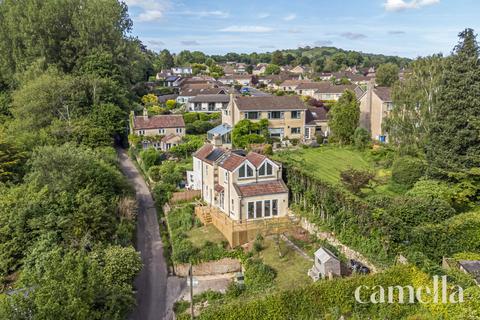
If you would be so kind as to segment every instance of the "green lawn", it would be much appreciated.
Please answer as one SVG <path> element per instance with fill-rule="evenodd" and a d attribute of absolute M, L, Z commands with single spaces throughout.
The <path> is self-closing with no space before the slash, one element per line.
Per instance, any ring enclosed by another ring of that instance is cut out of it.
<path fill-rule="evenodd" d="M 311 279 L 307 274 L 308 269 L 314 264 L 303 257 L 290 247 L 287 247 L 284 241 L 280 240 L 280 246 L 282 253 L 286 253 L 283 257 L 279 257 L 279 252 L 273 240 L 268 238 L 264 240 L 265 248 L 260 252 L 260 256 L 265 264 L 269 265 L 277 271 L 277 276 L 275 280 L 275 284 L 278 289 L 291 289 L 292 286 L 297 287 L 313 283 Z"/>
<path fill-rule="evenodd" d="M 213 224 L 209 224 L 207 225 L 193 228 L 187 232 L 188 239 L 192 242 L 194 246 L 199 248 L 203 246 L 206 241 L 209 241 L 215 243 L 220 243 L 226 240 L 220 231 L 213 226 Z"/>
<path fill-rule="evenodd" d="M 374 170 L 373 164 L 364 157 L 363 153 L 350 148 L 346 148 L 322 146 L 318 148 L 301 149 L 292 151 L 277 152 L 274 157 L 280 161 L 286 159 L 290 159 L 295 161 L 299 166 L 304 168 L 309 171 L 313 172 L 317 177 L 325 181 L 333 183 L 340 183 L 340 172 L 351 167 L 355 169 L 368 170 Z"/>

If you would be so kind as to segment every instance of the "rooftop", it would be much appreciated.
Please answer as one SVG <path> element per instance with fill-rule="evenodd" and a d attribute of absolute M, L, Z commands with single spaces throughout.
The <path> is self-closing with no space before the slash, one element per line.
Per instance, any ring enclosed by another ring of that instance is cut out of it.
<path fill-rule="evenodd" d="M 276 110 L 302 110 L 307 109 L 303 101 L 299 97 L 295 96 L 258 96 L 254 97 L 250 96 L 239 96 L 235 98 L 235 102 L 239 110 L 244 111 Z"/>
<path fill-rule="evenodd" d="M 168 128 L 172 128 L 185 127 L 184 119 L 182 115 L 158 115 L 149 117 L 145 116 L 134 116 L 134 129 L 149 129 Z"/>
<path fill-rule="evenodd" d="M 265 195 L 283 193 L 288 193 L 288 189 L 283 180 L 275 180 L 271 181 L 264 181 L 246 184 L 241 185 L 233 184 L 238 194 L 244 197 L 258 196 Z"/>
<path fill-rule="evenodd" d="M 378 87 L 374 88 L 374 90 L 375 94 L 384 102 L 390 102 L 392 101 L 391 96 L 391 89 L 388 87 Z"/>
<path fill-rule="evenodd" d="M 219 102 L 224 103 L 229 102 L 230 97 L 228 95 L 224 94 L 200 94 L 191 99 L 190 102 Z"/>

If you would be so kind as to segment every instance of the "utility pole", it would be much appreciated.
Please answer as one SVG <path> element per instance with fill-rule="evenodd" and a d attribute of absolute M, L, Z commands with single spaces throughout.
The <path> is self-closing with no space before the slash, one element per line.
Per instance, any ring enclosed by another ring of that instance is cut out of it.
<path fill-rule="evenodd" d="M 193 270 L 192 265 L 191 263 L 189 268 L 190 286 L 190 297 L 191 301 L 190 305 L 191 311 L 191 319 L 193 320 L 194 318 L 194 311 L 193 294 Z"/>

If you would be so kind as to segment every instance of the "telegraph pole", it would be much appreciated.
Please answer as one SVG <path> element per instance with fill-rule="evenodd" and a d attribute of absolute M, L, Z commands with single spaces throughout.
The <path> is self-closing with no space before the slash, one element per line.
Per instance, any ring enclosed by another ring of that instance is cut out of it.
<path fill-rule="evenodd" d="M 193 272 L 192 265 L 191 263 L 189 268 L 190 292 L 190 297 L 191 301 L 190 305 L 191 313 L 191 319 L 193 320 L 194 318 L 194 310 L 193 293 Z"/>

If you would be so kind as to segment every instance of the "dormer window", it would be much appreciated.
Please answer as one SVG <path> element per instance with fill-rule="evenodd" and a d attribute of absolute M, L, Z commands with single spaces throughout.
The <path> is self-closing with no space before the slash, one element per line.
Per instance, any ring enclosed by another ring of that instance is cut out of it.
<path fill-rule="evenodd" d="M 260 167 L 259 171 L 259 175 L 262 176 L 271 176 L 273 173 L 273 168 L 271 164 L 267 161 Z"/>
<path fill-rule="evenodd" d="M 246 178 L 253 177 L 254 175 L 254 171 L 252 167 L 245 163 L 239 169 L 239 177 L 242 178 Z"/>

